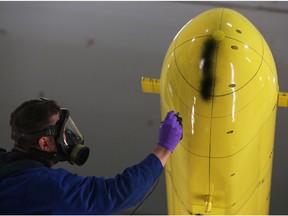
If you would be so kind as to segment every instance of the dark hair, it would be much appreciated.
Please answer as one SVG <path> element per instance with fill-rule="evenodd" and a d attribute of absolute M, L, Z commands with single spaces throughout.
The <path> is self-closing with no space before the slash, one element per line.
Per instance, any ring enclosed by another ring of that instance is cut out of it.
<path fill-rule="evenodd" d="M 51 100 L 30 100 L 23 103 L 12 112 L 10 116 L 11 136 L 12 140 L 13 131 L 17 131 L 21 133 L 30 133 L 34 132 L 39 131 L 50 125 L 49 118 L 61 111 L 60 108 L 55 101 Z M 21 139 L 15 145 L 26 147 L 36 144 L 25 140 Z"/>

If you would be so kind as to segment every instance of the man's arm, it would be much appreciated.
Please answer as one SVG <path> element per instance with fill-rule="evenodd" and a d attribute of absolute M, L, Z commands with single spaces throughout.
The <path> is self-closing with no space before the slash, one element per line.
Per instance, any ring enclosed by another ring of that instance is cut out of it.
<path fill-rule="evenodd" d="M 155 148 L 152 153 L 156 155 L 159 159 L 161 162 L 163 166 L 164 167 L 168 159 L 171 154 L 171 151 L 157 144 L 157 146 Z"/>

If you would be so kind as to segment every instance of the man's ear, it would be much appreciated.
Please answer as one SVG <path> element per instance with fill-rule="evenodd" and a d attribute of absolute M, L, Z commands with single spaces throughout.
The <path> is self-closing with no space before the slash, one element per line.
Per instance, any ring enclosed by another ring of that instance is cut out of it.
<path fill-rule="evenodd" d="M 51 151 L 49 143 L 49 139 L 48 138 L 43 136 L 44 137 L 42 137 L 38 140 L 38 144 L 41 150 L 44 151 L 49 152 Z"/>

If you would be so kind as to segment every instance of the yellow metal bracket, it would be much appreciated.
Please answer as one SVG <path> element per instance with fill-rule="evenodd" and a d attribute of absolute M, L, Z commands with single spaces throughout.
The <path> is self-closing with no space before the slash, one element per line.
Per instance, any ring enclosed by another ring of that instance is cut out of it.
<path fill-rule="evenodd" d="M 142 85 L 142 91 L 146 93 L 159 94 L 160 94 L 160 79 L 155 79 L 142 77 L 141 81 Z"/>
<path fill-rule="evenodd" d="M 277 105 L 280 107 L 288 107 L 288 92 L 279 92 L 278 95 L 278 101 Z"/>

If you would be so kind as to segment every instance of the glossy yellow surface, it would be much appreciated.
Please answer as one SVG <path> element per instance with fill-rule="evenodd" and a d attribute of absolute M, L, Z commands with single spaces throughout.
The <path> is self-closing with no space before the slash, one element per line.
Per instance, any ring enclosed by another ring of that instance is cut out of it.
<path fill-rule="evenodd" d="M 230 9 L 218 8 L 204 12 L 187 23 L 176 35 L 169 48 L 163 63 L 160 81 L 161 114 L 163 120 L 169 110 L 179 111 L 183 119 L 183 138 L 171 156 L 166 167 L 166 179 L 169 214 L 269 214 L 269 209 L 276 110 L 278 99 L 278 83 L 276 69 L 271 51 L 260 33 L 249 20 L 240 14 Z M 206 98 L 202 93 L 202 84 L 205 76 L 213 79 L 205 92 L 210 92 Z M 210 52 L 206 41 L 211 41 L 216 45 Z M 208 64 L 211 59 L 212 64 Z"/>

